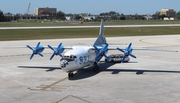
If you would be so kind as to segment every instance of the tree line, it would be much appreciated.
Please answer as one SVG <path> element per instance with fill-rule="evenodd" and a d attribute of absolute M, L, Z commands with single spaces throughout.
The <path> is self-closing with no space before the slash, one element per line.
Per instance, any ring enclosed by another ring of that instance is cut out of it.
<path fill-rule="evenodd" d="M 11 21 L 10 17 L 11 18 L 10 16 L 5 16 L 5 13 L 4 15 L 3 11 L 0 10 L 0 22 L 6 22 Z"/>
<path fill-rule="evenodd" d="M 142 20 L 146 19 L 145 16 L 146 15 L 140 15 L 136 14 L 132 15 L 126 15 L 122 13 L 121 14 L 117 12 L 113 11 L 108 12 L 101 13 L 98 15 L 96 15 L 96 19 L 94 18 L 90 18 L 95 21 L 95 20 L 99 20 L 103 18 L 103 19 L 108 20 Z M 55 15 L 51 16 L 48 16 L 48 19 L 53 20 L 51 19 L 56 20 L 66 20 L 66 16 L 72 17 L 75 20 L 83 20 L 85 19 L 83 14 L 67 14 L 61 11 L 58 11 Z M 17 21 L 19 18 L 20 20 L 20 17 L 24 14 L 18 14 L 18 13 L 14 15 L 13 14 L 8 12 L 9 13 L 4 13 L 4 12 L 0 10 L 0 22 L 7 22 L 12 20 L 13 18 L 11 17 L 15 17 Z M 162 19 L 167 16 L 165 15 L 161 15 L 159 14 L 161 13 L 157 12 L 152 15 L 152 19 Z M 176 13 L 177 15 L 177 19 L 180 19 L 180 11 Z M 86 16 L 94 16 L 91 14 L 86 14 Z M 25 15 L 27 15 L 26 13 Z"/>

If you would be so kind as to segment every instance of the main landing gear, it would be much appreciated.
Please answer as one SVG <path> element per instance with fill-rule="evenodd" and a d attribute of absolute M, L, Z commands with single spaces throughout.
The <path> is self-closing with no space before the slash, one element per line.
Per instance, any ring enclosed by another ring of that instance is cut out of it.
<path fill-rule="evenodd" d="M 68 74 L 68 78 L 73 78 L 74 76 L 73 72 L 69 72 Z"/>
<path fill-rule="evenodd" d="M 98 62 L 94 62 L 94 66 L 93 71 L 98 72 L 99 72 L 99 67 L 97 63 Z"/>

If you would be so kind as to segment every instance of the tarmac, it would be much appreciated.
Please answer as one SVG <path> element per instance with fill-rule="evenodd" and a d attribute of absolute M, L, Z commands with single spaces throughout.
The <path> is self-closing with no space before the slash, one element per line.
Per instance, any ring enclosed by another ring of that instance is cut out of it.
<path fill-rule="evenodd" d="M 51 49 L 46 49 L 43 51 L 44 57 L 42 57 L 35 55 L 33 59 L 29 60 L 31 54 L 31 50 L 27 48 L 9 49 L 3 49 L 3 47 L 10 46 L 21 46 L 30 45 L 34 46 L 40 41 L 42 46 L 43 45 L 47 46 L 48 44 L 58 46 L 61 42 L 65 45 L 92 45 L 97 38 L 77 38 L 75 39 L 64 39 L 42 40 L 34 40 L 12 41 L 1 41 L 0 44 L 0 102 L 3 103 L 179 103 L 180 101 L 180 67 L 180 52 L 171 52 L 149 51 L 133 51 L 133 54 L 137 56 L 136 60 L 132 57 L 129 63 L 115 63 L 117 64 L 103 62 L 104 58 L 101 61 L 100 67 L 101 71 L 99 72 L 93 72 L 93 68 L 82 69 L 76 72 L 75 73 L 74 78 L 68 80 L 67 73 L 62 71 L 59 66 L 59 61 L 60 57 L 56 56 L 51 62 L 49 59 L 52 53 Z M 128 45 L 118 45 L 121 44 L 132 43 L 132 47 L 145 47 L 162 49 L 175 50 L 180 51 L 180 35 L 165 35 L 163 36 L 152 36 L 118 37 L 108 37 L 106 42 L 116 45 L 119 47 L 124 47 Z M 117 50 L 113 51 L 108 51 L 108 55 L 113 54 L 122 53 Z"/>

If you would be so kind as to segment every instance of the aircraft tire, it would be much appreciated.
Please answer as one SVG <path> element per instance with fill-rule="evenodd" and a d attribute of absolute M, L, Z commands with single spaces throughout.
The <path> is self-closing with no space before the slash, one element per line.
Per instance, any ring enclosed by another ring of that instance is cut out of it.
<path fill-rule="evenodd" d="M 68 78 L 70 78 L 70 73 L 68 73 Z"/>
<path fill-rule="evenodd" d="M 75 75 L 71 72 L 69 73 L 68 74 L 68 78 L 73 78 L 74 76 Z"/>
<path fill-rule="evenodd" d="M 71 79 L 72 77 L 73 79 L 74 75 L 73 73 L 69 74 L 71 75 Z"/>

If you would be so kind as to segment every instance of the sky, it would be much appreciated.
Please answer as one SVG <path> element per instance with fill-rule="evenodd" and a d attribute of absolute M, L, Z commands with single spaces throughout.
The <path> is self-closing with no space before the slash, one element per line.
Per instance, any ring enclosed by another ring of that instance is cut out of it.
<path fill-rule="evenodd" d="M 4 12 L 5 13 L 9 12 L 13 14 L 19 13 L 24 14 L 27 12 L 28 6 L 30 2 L 31 4 L 29 14 L 34 14 L 34 9 L 40 7 L 46 7 L 53 8 L 57 8 L 57 11 L 62 11 L 67 14 L 69 13 L 73 13 L 73 14 L 77 13 L 77 14 L 81 13 L 85 13 L 98 14 L 105 12 L 114 11 L 121 13 L 128 14 L 153 14 L 157 11 L 159 11 L 164 8 L 174 9 L 176 12 L 180 11 L 180 0 L 2 0 L 0 4 L 0 10 Z"/>

